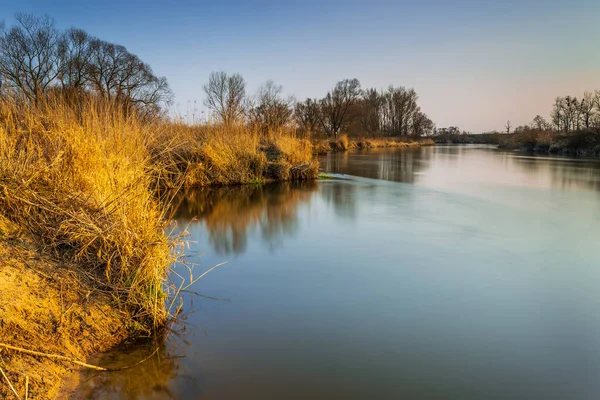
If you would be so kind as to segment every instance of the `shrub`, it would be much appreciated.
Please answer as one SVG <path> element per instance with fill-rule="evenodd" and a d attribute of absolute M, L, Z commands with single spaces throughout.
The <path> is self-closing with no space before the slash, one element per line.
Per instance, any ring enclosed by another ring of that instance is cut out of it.
<path fill-rule="evenodd" d="M 332 149 L 336 150 L 337 151 L 345 151 L 349 149 L 349 143 L 347 135 L 343 135 L 339 136 L 335 141 L 331 142 L 330 142 Z"/>

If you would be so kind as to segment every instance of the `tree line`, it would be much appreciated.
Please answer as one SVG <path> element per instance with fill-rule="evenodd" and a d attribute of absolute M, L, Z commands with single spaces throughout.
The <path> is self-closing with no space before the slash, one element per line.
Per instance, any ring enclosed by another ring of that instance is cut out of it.
<path fill-rule="evenodd" d="M 64 31 L 57 29 L 53 20 L 48 17 L 38 17 L 28 14 L 16 14 L 16 25 L 0 31 L 0 96 L 9 94 L 19 96 L 27 101 L 35 102 L 50 92 L 57 92 L 72 99 L 89 92 L 120 104 L 127 109 L 134 109 L 155 113 L 172 100 L 172 93 L 165 77 L 156 76 L 149 65 L 127 50 L 124 46 L 101 40 L 78 28 L 71 28 Z"/>
<path fill-rule="evenodd" d="M 266 132 L 288 126 L 294 126 L 307 136 L 320 135 L 336 138 L 343 133 L 362 136 L 422 136 L 434 134 L 435 125 L 420 108 L 417 102 L 418 97 L 414 89 L 390 86 L 387 90 L 362 89 L 358 79 L 347 79 L 340 81 L 321 99 L 309 98 L 303 101 L 296 101 L 293 97 L 283 98 L 282 87 L 269 80 L 261 87 L 256 96 L 248 96 L 244 79 L 240 74 L 228 74 L 222 71 L 210 73 L 208 82 L 203 87 L 205 95 L 204 103 L 217 121 L 225 124 L 240 123 L 251 123 Z"/>
<path fill-rule="evenodd" d="M 537 115 L 530 124 L 518 126 L 514 129 L 514 133 L 518 133 L 533 130 L 545 132 L 567 133 L 588 130 L 600 130 L 600 89 L 593 92 L 587 90 L 581 98 L 569 95 L 556 97 L 550 115 L 550 120 L 546 120 L 543 116 Z M 507 133 L 511 133 L 510 128 L 510 120 L 505 127 Z"/>
<path fill-rule="evenodd" d="M 593 92 L 585 92 L 581 99 L 574 96 L 556 97 L 551 114 L 551 119 L 553 127 L 560 132 L 564 132 L 577 131 L 583 129 L 600 128 L 600 89 Z"/>
<path fill-rule="evenodd" d="M 156 76 L 149 65 L 120 45 L 101 40 L 78 28 L 59 30 L 48 16 L 40 17 L 29 14 L 17 14 L 14 26 L 5 29 L 0 26 L 0 97 L 10 96 L 34 103 L 50 93 L 56 93 L 71 101 L 82 99 L 84 95 L 94 95 L 123 106 L 124 110 L 134 110 L 153 116 L 165 110 L 165 106 L 171 103 L 173 96 L 165 77 Z M 306 136 L 320 135 L 336 138 L 343 133 L 358 136 L 425 136 L 435 133 L 435 125 L 421 109 L 414 89 L 391 86 L 384 90 L 369 88 L 363 89 L 358 79 L 345 79 L 338 82 L 321 98 L 310 98 L 299 102 L 293 97 L 284 97 L 282 87 L 268 80 L 254 96 L 247 95 L 245 82 L 241 75 L 213 72 L 204 86 L 205 104 L 212 114 L 213 119 L 224 124 L 248 123 L 265 132 L 292 126 Z"/>

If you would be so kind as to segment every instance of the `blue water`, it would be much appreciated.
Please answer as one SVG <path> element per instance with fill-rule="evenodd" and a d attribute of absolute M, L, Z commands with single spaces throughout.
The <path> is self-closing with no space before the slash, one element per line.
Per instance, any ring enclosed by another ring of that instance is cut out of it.
<path fill-rule="evenodd" d="M 196 276 L 217 263 L 228 261 L 188 289 L 220 300 L 184 293 L 184 317 L 160 355 L 132 371 L 107 375 L 91 374 L 80 386 L 81 397 L 137 399 L 171 398 L 182 399 L 591 399 L 600 398 L 600 162 L 591 160 L 528 156 L 498 151 L 488 146 L 439 146 L 414 149 L 387 149 L 329 154 L 321 158 L 321 167 L 338 178 L 326 181 L 203 190 L 182 196 L 177 219 L 178 228 L 189 232 L 188 260 L 199 263 Z M 140 349 L 113 355 L 110 361 L 126 363 L 140 357 Z"/>

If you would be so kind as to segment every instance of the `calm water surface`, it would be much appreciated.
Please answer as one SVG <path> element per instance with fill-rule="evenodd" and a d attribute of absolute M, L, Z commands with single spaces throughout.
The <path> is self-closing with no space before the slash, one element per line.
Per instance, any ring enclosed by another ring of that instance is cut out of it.
<path fill-rule="evenodd" d="M 416 149 L 387 149 L 331 154 L 321 158 L 322 169 L 344 178 L 318 182 L 215 189 L 194 192 L 180 198 L 177 225 L 190 231 L 189 260 L 200 263 L 203 271 L 222 261 L 230 260 L 189 289 L 217 300 L 186 293 L 184 318 L 163 348 L 145 364 L 120 373 L 86 375 L 78 391 L 79 397 L 98 399 L 538 399 L 600 399 L 600 163 L 592 160 L 540 157 L 503 152 L 484 146 L 442 146 Z M 106 365 L 129 365 L 148 354 L 148 348 L 139 347 L 95 360 Z"/>

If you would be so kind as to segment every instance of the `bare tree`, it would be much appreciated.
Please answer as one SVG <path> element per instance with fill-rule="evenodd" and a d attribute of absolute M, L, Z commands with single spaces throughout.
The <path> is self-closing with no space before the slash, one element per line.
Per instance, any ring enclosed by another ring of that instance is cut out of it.
<path fill-rule="evenodd" d="M 227 125 L 240 121 L 244 115 L 244 108 L 246 96 L 245 83 L 241 75 L 237 74 L 229 75 L 223 71 L 218 72 L 211 72 L 208 83 L 203 86 L 206 97 L 203 103 L 220 118 L 221 122 Z"/>
<path fill-rule="evenodd" d="M 508 120 L 505 126 L 506 130 L 506 133 L 509 134 L 510 134 L 511 128 L 512 126 L 510 120 Z"/>
<path fill-rule="evenodd" d="M 435 125 L 431 119 L 424 113 L 419 111 L 413 116 L 412 123 L 412 135 L 416 137 L 427 136 L 432 135 L 435 130 Z"/>
<path fill-rule="evenodd" d="M 562 127 L 563 121 L 562 123 L 563 118 L 562 109 L 562 98 L 558 96 L 555 100 L 551 114 L 551 119 L 556 131 L 560 131 Z"/>
<path fill-rule="evenodd" d="M 365 90 L 359 104 L 360 108 L 360 128 L 370 135 L 373 135 L 381 132 L 383 99 L 379 94 L 377 90 L 372 88 Z"/>
<path fill-rule="evenodd" d="M 272 80 L 268 80 L 259 90 L 257 98 L 257 106 L 252 108 L 252 120 L 262 129 L 264 133 L 268 133 L 269 131 L 278 129 L 286 125 L 290 121 L 292 114 L 292 110 L 293 98 L 283 99 L 281 95 L 283 89 L 281 85 L 276 85 Z"/>
<path fill-rule="evenodd" d="M 170 103 L 172 96 L 166 78 L 155 76 L 150 66 L 139 59 L 136 55 L 132 54 L 123 46 L 114 44 L 93 38 L 89 44 L 91 55 L 86 68 L 86 74 L 91 89 L 101 96 L 109 100 L 123 105 L 128 109 L 133 108 L 147 112 L 159 109 L 160 105 Z"/>
<path fill-rule="evenodd" d="M 39 18 L 29 14 L 16 14 L 17 25 L 0 35 L 0 75 L 2 75 L 6 85 L 17 89 L 28 99 L 35 100 L 50 87 L 59 74 L 59 64 L 60 58 L 58 49 L 61 36 L 54 25 L 54 21 L 47 16 Z"/>
<path fill-rule="evenodd" d="M 596 102 L 594 97 L 594 93 L 586 91 L 579 105 L 579 109 L 585 128 L 588 129 L 590 128 L 590 124 L 596 107 Z"/>
<path fill-rule="evenodd" d="M 323 128 L 328 135 L 332 135 L 337 139 L 340 132 L 352 118 L 349 114 L 349 110 L 358 100 L 362 93 L 360 82 L 356 79 L 347 79 L 337 83 L 333 90 L 327 94 L 325 98 L 321 100 L 321 104 L 322 116 L 321 121 Z"/>
<path fill-rule="evenodd" d="M 404 87 L 396 87 L 390 86 L 386 92 L 381 94 L 383 103 L 382 126 L 383 133 L 392 136 L 404 135 L 405 136 L 410 134 L 413 118 L 419 110 L 417 103 L 418 97 L 414 89 L 407 89 Z"/>
<path fill-rule="evenodd" d="M 539 115 L 537 115 L 534 119 L 532 124 L 535 129 L 542 131 L 548 131 L 552 129 L 552 128 L 551 124 L 547 122 L 544 118 Z"/>
<path fill-rule="evenodd" d="M 63 34 L 59 47 L 59 70 L 58 79 L 63 89 L 82 90 L 89 84 L 89 68 L 93 55 L 91 43 L 93 39 L 84 31 L 80 29 L 71 28 Z"/>
<path fill-rule="evenodd" d="M 295 106 L 294 115 L 298 125 L 303 132 L 308 135 L 314 134 L 318 129 L 318 128 L 321 123 L 321 115 L 319 101 L 308 98 L 303 102 L 298 102 Z"/>

